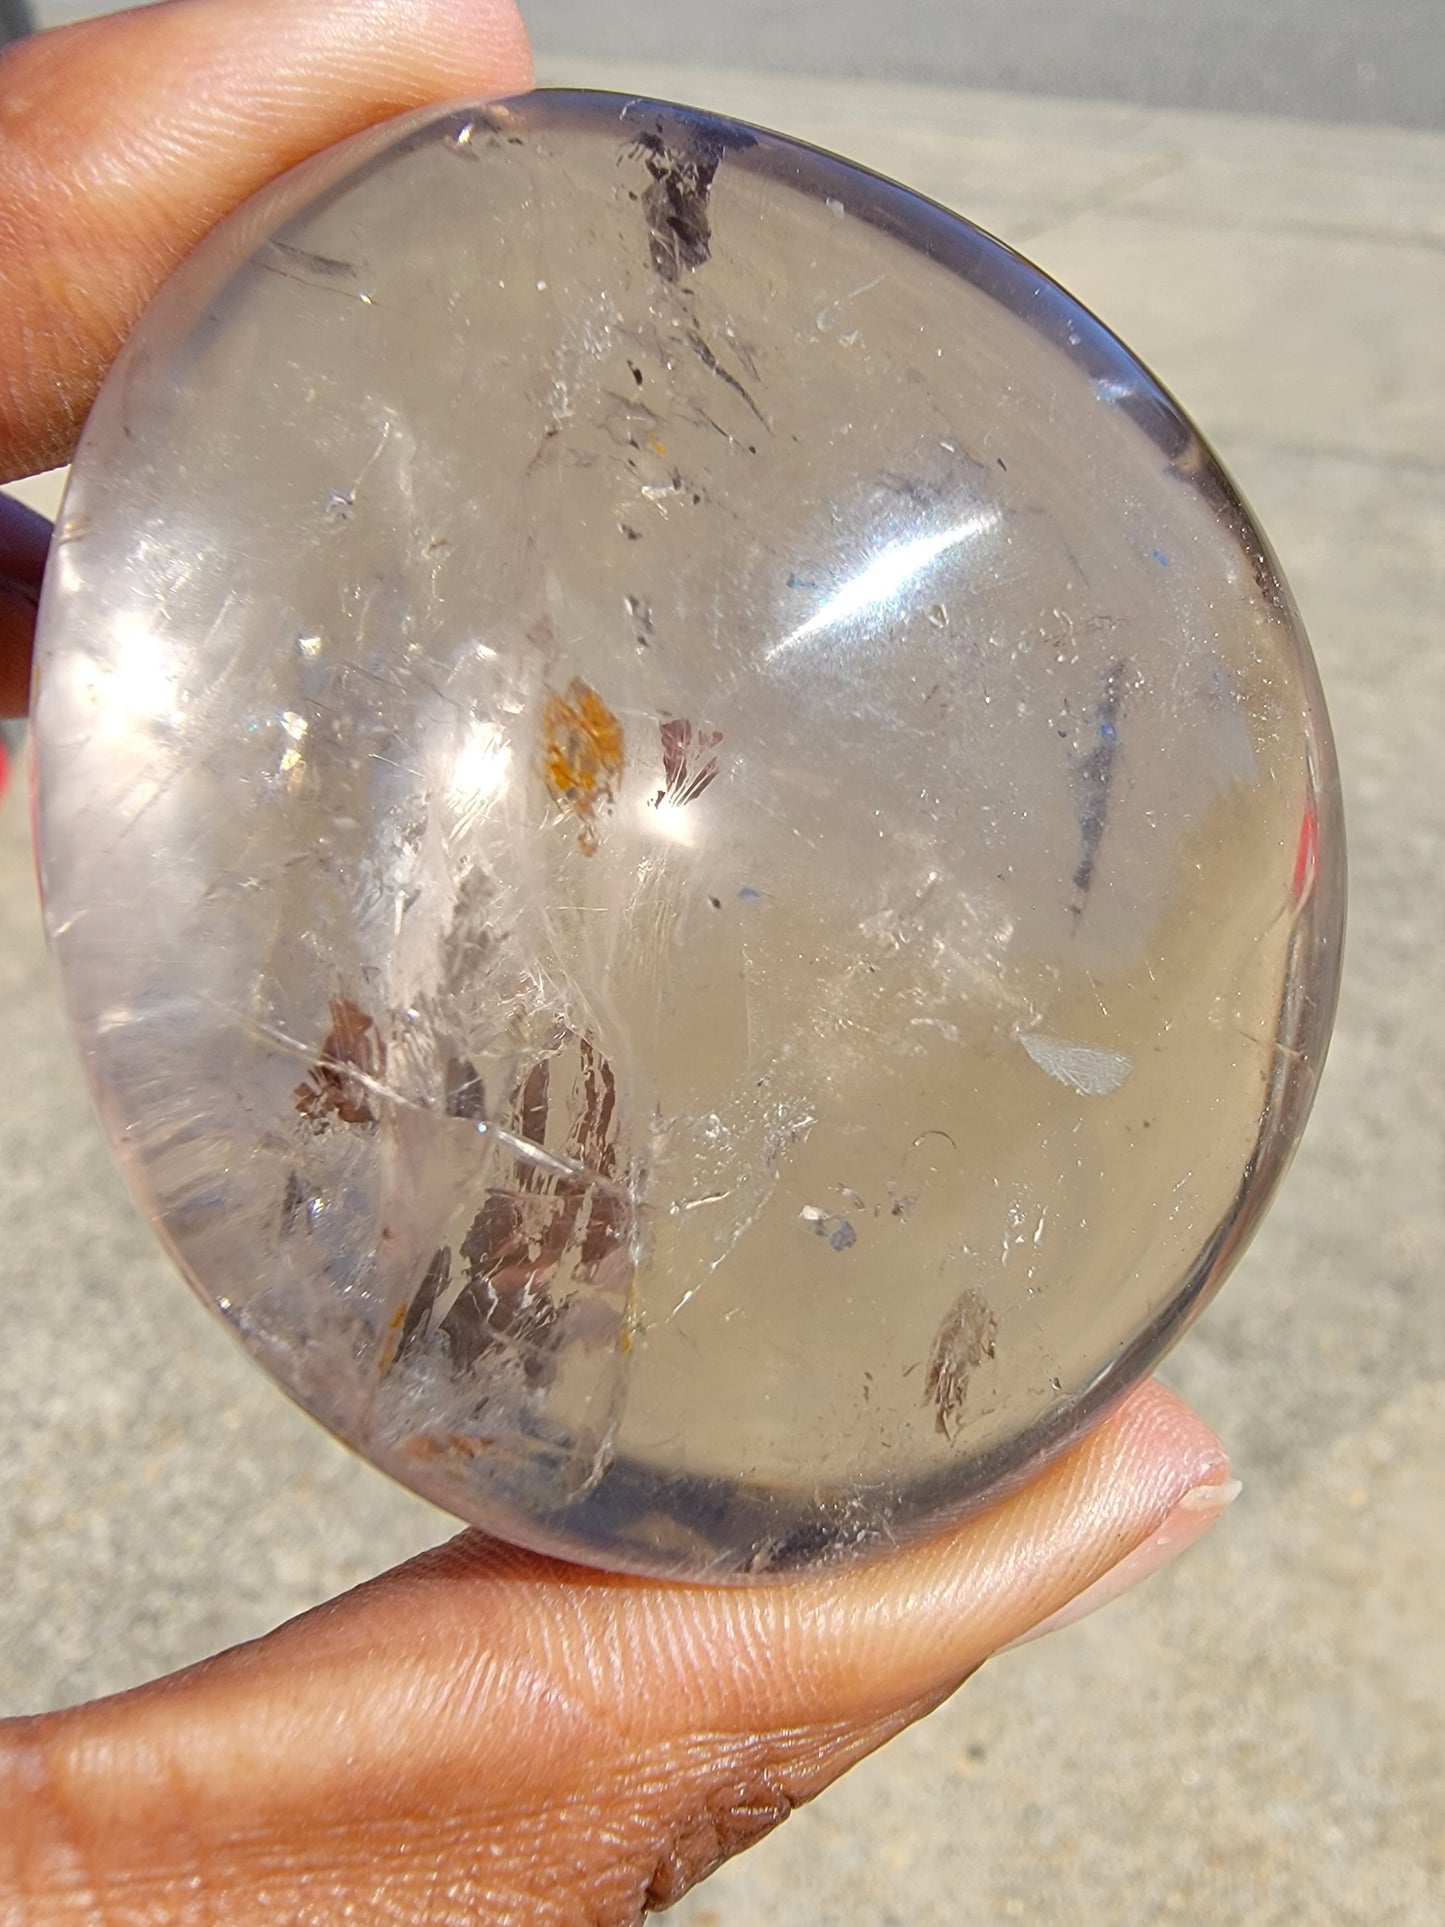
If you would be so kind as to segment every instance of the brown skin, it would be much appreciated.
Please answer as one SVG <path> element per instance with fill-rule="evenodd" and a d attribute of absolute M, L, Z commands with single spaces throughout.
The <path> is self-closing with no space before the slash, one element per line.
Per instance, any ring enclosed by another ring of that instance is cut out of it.
<path fill-rule="evenodd" d="M 170 270 L 223 215 L 286 168 L 381 119 L 432 101 L 526 90 L 531 84 L 531 58 L 524 28 L 510 0 L 172 0 L 172 4 L 105 18 L 19 43 L 0 55 L 0 482 L 67 462 L 101 378 L 136 320 Z M 0 716 L 22 714 L 38 571 L 31 543 L 16 562 L 12 506 L 0 506 Z"/>
<path fill-rule="evenodd" d="M 948 1693 L 982 1662 L 1115 1567 L 1175 1513 L 1169 1553 L 1203 1529 L 1209 1515 L 1174 1512 L 1180 1495 L 1224 1478 L 1221 1449 L 1202 1424 L 1157 1386 L 1147 1385 L 1027 1488 L 962 1528 L 869 1567 L 760 1587 L 684 1587 L 584 1572 L 468 1534 L 251 1644 L 127 1696 L 0 1728 L 0 1902 L 21 1897 L 29 1922 L 223 1920 L 231 1927 L 301 1921 L 627 1923 L 682 1892 Z"/>
<path fill-rule="evenodd" d="M 1215 1513 L 1182 1496 L 1223 1484 L 1224 1452 L 1202 1423 L 1156 1386 L 1145 1386 L 1029 1486 L 960 1528 L 866 1568 L 754 1588 L 679 1587 L 579 1571 L 469 1534 L 258 1641 L 138 1691 L 62 1713 L 0 1724 L 0 1919 L 106 1922 L 571 1922 L 618 1927 L 669 1901 L 951 1690 L 987 1657 L 1087 1592 L 1092 1604 L 1197 1538 Z M 522 89 L 531 75 L 525 36 L 509 0 L 178 0 L 140 15 L 113 17 L 21 46 L 0 59 L 0 464 L 10 477 L 65 460 L 108 361 L 170 266 L 224 213 L 286 166 L 381 117 L 429 101 Z M 14 714 L 22 705 L 45 525 L 9 507 L 0 520 L 0 692 Z"/>
<path fill-rule="evenodd" d="M 7 497 L 0 496 L 0 719 L 23 715 L 27 705 L 30 656 L 40 586 L 52 528 L 47 520 Z"/>

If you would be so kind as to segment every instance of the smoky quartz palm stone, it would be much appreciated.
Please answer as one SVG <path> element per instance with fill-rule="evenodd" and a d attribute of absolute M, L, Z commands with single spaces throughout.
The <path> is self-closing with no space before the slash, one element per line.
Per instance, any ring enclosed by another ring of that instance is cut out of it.
<path fill-rule="evenodd" d="M 416 1492 L 505 1536 L 598 1563 L 688 1577 L 770 1572 L 887 1546 L 978 1505 L 1072 1438 L 1156 1359 L 1218 1284 L 1251 1231 L 1304 1124 L 1335 1003 L 1343 896 L 1342 834 L 1332 749 L 1307 645 L 1266 543 L 1178 405 L 1102 325 L 1028 263 L 953 215 L 855 167 L 757 129 L 637 98 L 547 93 L 395 121 L 303 166 L 231 217 L 174 276 L 127 345 L 86 427 L 44 596 L 38 678 L 38 823 L 49 932 L 105 1125 L 133 1191 L 191 1282 L 303 1407 Z"/>

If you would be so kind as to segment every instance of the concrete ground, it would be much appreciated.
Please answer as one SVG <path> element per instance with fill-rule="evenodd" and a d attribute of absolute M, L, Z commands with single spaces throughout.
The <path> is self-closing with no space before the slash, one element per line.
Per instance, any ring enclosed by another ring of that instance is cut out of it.
<path fill-rule="evenodd" d="M 522 0 L 538 55 L 549 64 L 578 57 L 717 62 L 767 72 L 923 82 L 1150 105 L 1289 115 L 1334 121 L 1445 129 L 1445 21 L 1439 0 L 1144 0 L 913 0 L 884 12 L 874 0 L 675 0 L 659 7 L 630 0 Z M 46 27 L 122 7 L 131 0 L 30 0 L 32 15 Z"/>
<path fill-rule="evenodd" d="M 688 1927 L 1029 1922 L 1051 1927 L 1179 1920 L 1206 1927 L 1434 1927 L 1445 1891 L 1445 1657 L 1437 1603 L 1445 1553 L 1445 901 L 1438 874 L 1445 843 L 1445 650 L 1445 137 L 905 87 L 548 60 L 547 78 L 652 91 L 743 113 L 864 159 L 960 208 L 1029 252 L 1111 322 L 1193 409 L 1273 537 L 1315 640 L 1339 736 L 1352 831 L 1352 929 L 1340 1026 L 1315 1121 L 1279 1203 L 1229 1286 L 1165 1371 L 1232 1446 L 1245 1496 L 1204 1546 L 1101 1617 L 995 1662 L 961 1694 L 680 1907 Z M 252 1634 L 448 1532 L 448 1522 L 382 1482 L 284 1404 L 190 1299 L 127 1206 L 79 1087 L 40 947 L 21 807 L 0 814 L 0 1331 L 0 1706 L 21 1712 L 120 1687 Z"/>

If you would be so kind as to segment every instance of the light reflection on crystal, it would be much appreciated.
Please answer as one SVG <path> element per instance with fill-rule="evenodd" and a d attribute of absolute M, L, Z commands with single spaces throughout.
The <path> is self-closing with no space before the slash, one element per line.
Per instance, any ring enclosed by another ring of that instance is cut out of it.
<path fill-rule="evenodd" d="M 975 540 L 1000 525 L 999 511 L 989 508 L 946 531 L 896 542 L 879 551 L 808 620 L 767 652 L 770 661 L 821 631 L 832 629 L 866 615 L 876 622 L 896 619 L 901 610 L 900 595 L 905 589 L 917 591 L 920 577 L 929 565 L 952 549 Z"/>

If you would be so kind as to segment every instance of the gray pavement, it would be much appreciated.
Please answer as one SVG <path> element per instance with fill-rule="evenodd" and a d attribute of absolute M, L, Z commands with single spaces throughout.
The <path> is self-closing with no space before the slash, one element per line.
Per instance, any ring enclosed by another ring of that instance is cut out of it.
<path fill-rule="evenodd" d="M 1128 103 L 1430 128 L 1445 128 L 1445 0 L 1139 0 L 913 0 L 884 11 L 875 0 L 670 0 L 660 7 L 633 0 L 524 0 L 523 9 L 539 52 L 549 62 L 570 57 L 709 63 L 771 73 L 895 80 Z M 46 26 L 119 7 L 125 0 L 31 0 L 36 17 Z"/>
<path fill-rule="evenodd" d="M 1165 1370 L 1232 1446 L 1245 1495 L 1201 1548 L 1103 1616 L 997 1661 L 952 1701 L 681 1906 L 687 1927 L 852 1927 L 906 1922 L 1094 1927 L 1179 1920 L 1201 1927 L 1436 1927 L 1445 1887 L 1445 1648 L 1437 1631 L 1445 1536 L 1445 917 L 1444 654 L 1438 645 L 1445 573 L 1445 136 L 1037 100 L 1018 95 L 581 61 L 547 57 L 544 77 L 646 90 L 741 112 L 876 163 L 1014 239 L 1113 323 L 1197 414 L 1272 534 L 1315 641 L 1339 736 L 1353 840 L 1352 931 L 1338 1034 L 1313 1127 L 1277 1206 L 1233 1280 Z M 6 1013 L 0 1143 L 0 1705 L 19 1712 L 122 1686 L 251 1634 L 449 1530 L 448 1523 L 369 1473 L 282 1403 L 188 1297 L 126 1205 L 79 1088 L 40 947 L 20 807 L 0 814 L 0 1008 Z"/>
<path fill-rule="evenodd" d="M 530 0 L 524 9 L 541 54 L 730 64 L 765 72 L 909 81 L 1138 104 L 1445 128 L 1445 6 L 1434 0 L 1134 0 L 915 0 L 884 10 L 873 0 L 679 0 L 665 7 L 641 7 L 636 0 Z"/>

